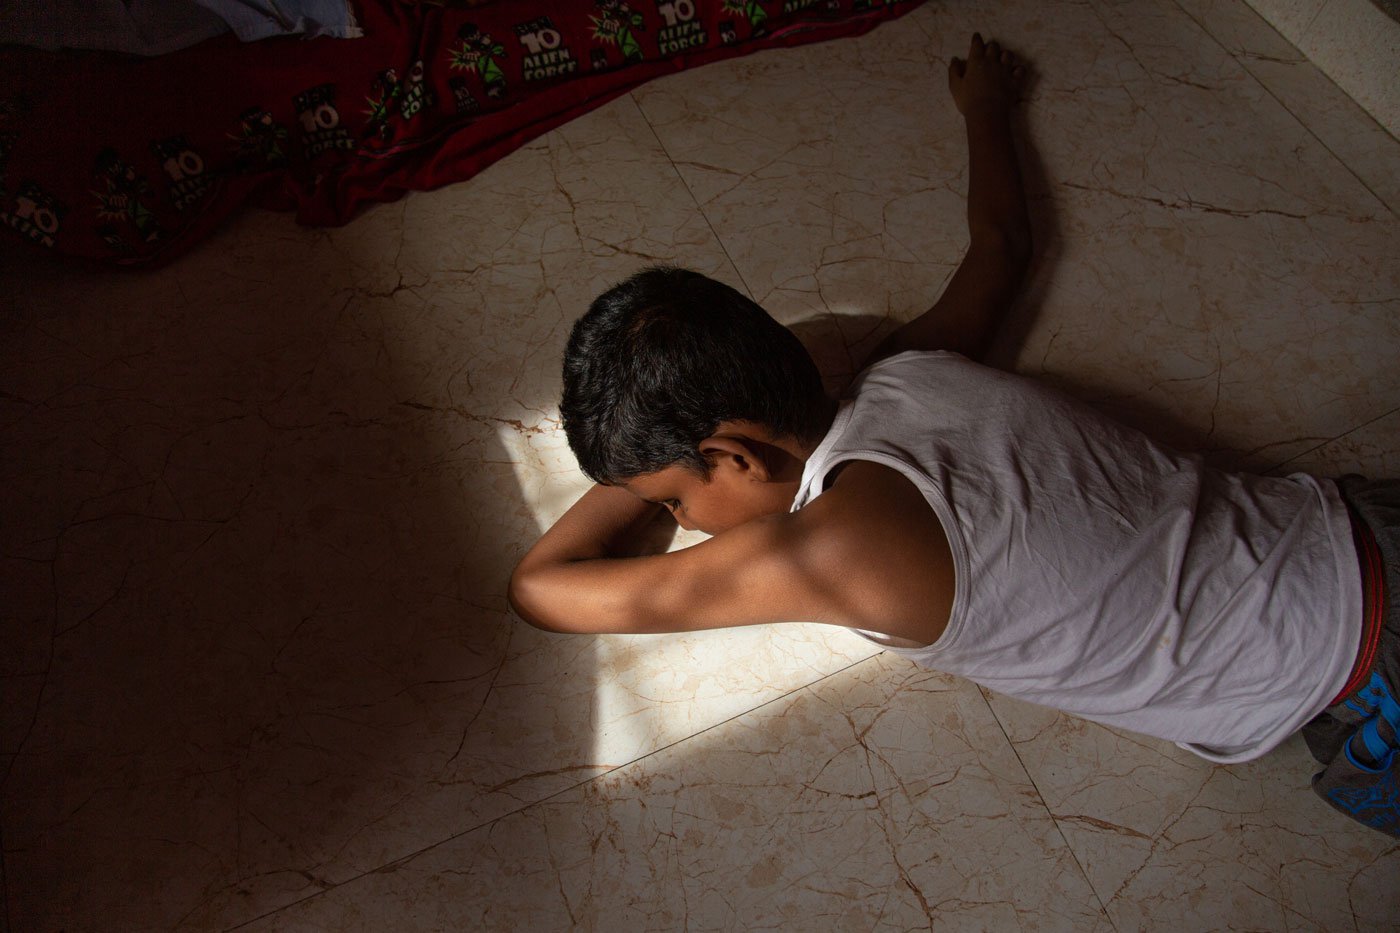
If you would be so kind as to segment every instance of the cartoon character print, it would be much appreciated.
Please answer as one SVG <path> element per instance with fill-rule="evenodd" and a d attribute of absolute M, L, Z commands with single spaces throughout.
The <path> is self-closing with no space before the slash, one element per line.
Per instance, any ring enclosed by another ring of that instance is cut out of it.
<path fill-rule="evenodd" d="M 304 91 L 293 98 L 302 132 L 301 140 L 305 157 L 310 160 L 328 151 L 337 150 L 354 150 L 356 145 L 347 129 L 341 125 L 340 115 L 335 106 L 335 88 L 333 84 L 322 84 Z"/>
<path fill-rule="evenodd" d="M 383 71 L 373 80 L 372 89 L 379 96 L 365 98 L 369 108 L 365 111 L 366 121 L 366 135 L 387 139 L 391 134 L 390 119 L 395 110 L 398 100 L 402 93 L 402 87 L 395 69 L 391 68 Z"/>
<path fill-rule="evenodd" d="M 185 136 L 181 135 L 151 143 L 151 150 L 170 179 L 170 194 L 175 207 L 182 212 L 205 197 L 213 181 L 215 174 L 206 171 L 206 162 L 192 147 Z"/>
<path fill-rule="evenodd" d="M 152 194 L 150 186 L 131 164 L 120 158 L 115 150 L 109 147 L 99 153 L 94 168 L 94 174 L 106 190 L 92 192 L 98 203 L 97 218 L 104 221 L 120 221 L 130 224 L 141 242 L 150 243 L 159 239 L 161 234 L 155 215 L 144 201 Z M 127 246 L 116 225 L 108 223 L 98 228 L 98 233 L 109 246 L 120 251 L 126 250 Z"/>
<path fill-rule="evenodd" d="M 404 84 L 399 105 L 400 115 L 406 122 L 436 103 L 436 97 L 425 80 L 425 67 L 423 61 L 417 59 L 410 68 L 407 80 Z"/>
<path fill-rule="evenodd" d="M 383 71 L 375 78 L 374 89 L 378 94 L 378 98 L 366 98 L 370 108 L 365 112 L 367 119 L 366 131 L 368 135 L 375 135 L 387 139 L 393 131 L 389 120 L 396 118 L 406 122 L 436 102 L 435 96 L 425 83 L 425 70 L 423 61 L 414 61 L 405 80 L 400 80 L 396 69 L 390 68 Z"/>
<path fill-rule="evenodd" d="M 466 79 L 460 76 L 451 76 L 448 80 L 448 85 L 452 92 L 457 114 L 474 113 L 480 109 L 480 105 L 468 88 Z"/>
<path fill-rule="evenodd" d="M 452 91 L 452 102 L 456 107 L 456 113 L 474 113 L 482 108 L 482 103 L 472 96 L 472 89 L 466 85 L 466 78 L 457 73 L 447 79 L 447 85 Z"/>
<path fill-rule="evenodd" d="M 760 35 L 767 31 L 762 25 L 768 18 L 768 14 L 762 3 L 755 0 L 724 0 L 722 10 L 726 13 L 735 13 L 743 15 L 749 22 L 752 35 Z"/>
<path fill-rule="evenodd" d="M 507 84 L 504 73 L 495 59 L 506 57 L 506 49 L 489 35 L 482 33 L 475 23 L 465 23 L 459 28 L 458 37 L 463 44 L 450 54 L 450 67 L 474 72 L 481 76 L 488 98 L 498 99 L 504 96 Z"/>
<path fill-rule="evenodd" d="M 34 181 L 25 179 L 12 199 L 6 196 L 0 202 L 4 207 L 0 211 L 0 225 L 8 227 L 31 242 L 52 248 L 68 207 Z M 5 128 L 0 134 L 0 186 L 4 186 L 7 180 L 9 163 L 19 139 L 18 133 L 8 128 L 18 124 L 19 118 L 30 113 L 31 106 L 27 97 L 0 98 L 0 126 Z M 0 196 L 4 195 L 4 188 L 0 187 Z"/>
<path fill-rule="evenodd" d="M 526 53 L 521 65 L 521 72 L 525 82 L 535 82 L 573 74 L 577 69 L 578 63 L 570 49 L 564 45 L 562 35 L 547 15 L 528 22 L 515 25 L 514 29 L 521 44 L 525 47 Z"/>
<path fill-rule="evenodd" d="M 60 230 L 62 219 L 67 212 L 67 207 L 33 181 L 26 180 L 21 186 L 15 197 L 14 210 L 0 212 L 0 223 L 12 229 L 30 241 L 51 248 Z"/>
<path fill-rule="evenodd" d="M 693 0 L 664 0 L 657 3 L 657 11 L 663 17 L 665 24 L 659 31 L 657 37 L 658 50 L 665 57 L 707 45 L 708 37 L 701 20 L 696 17 L 696 9 Z"/>
<path fill-rule="evenodd" d="M 240 125 L 237 134 L 228 134 L 235 146 L 234 165 L 235 171 L 247 173 L 284 166 L 288 162 L 286 147 L 288 132 L 285 126 L 275 122 L 270 112 L 255 106 L 244 111 L 240 117 Z"/>
<path fill-rule="evenodd" d="M 589 16 L 594 26 L 593 38 L 598 41 L 619 46 L 626 61 L 640 61 L 644 56 L 640 45 L 632 30 L 644 31 L 645 21 L 641 13 L 632 11 L 624 0 L 597 0 L 596 5 L 602 16 Z"/>

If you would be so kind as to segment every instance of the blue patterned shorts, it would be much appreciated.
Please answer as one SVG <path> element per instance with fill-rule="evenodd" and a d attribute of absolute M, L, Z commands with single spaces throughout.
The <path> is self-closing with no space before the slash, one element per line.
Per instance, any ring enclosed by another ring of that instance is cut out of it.
<path fill-rule="evenodd" d="M 1369 531 L 1374 542 L 1359 546 L 1359 558 L 1370 568 L 1365 577 L 1371 585 L 1371 604 L 1380 607 L 1378 624 L 1370 628 L 1373 659 L 1359 686 L 1310 721 L 1301 731 L 1314 757 L 1326 767 L 1312 778 L 1314 791 L 1333 807 L 1363 824 L 1400 838 L 1400 714 L 1400 598 L 1400 481 L 1367 481 L 1358 477 L 1345 477 L 1338 485 L 1355 519 Z M 1363 638 L 1362 651 L 1368 651 L 1368 641 Z"/>

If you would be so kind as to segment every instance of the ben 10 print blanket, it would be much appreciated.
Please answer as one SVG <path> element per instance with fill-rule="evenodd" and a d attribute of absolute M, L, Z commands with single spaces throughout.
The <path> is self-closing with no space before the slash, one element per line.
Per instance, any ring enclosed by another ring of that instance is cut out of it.
<path fill-rule="evenodd" d="M 275 38 L 246 44 L 227 34 L 155 59 L 103 52 L 47 51 L 16 46 L 0 47 L 0 237 L 11 252 L 30 248 L 107 263 L 135 265 L 166 261 L 193 245 L 244 203 L 293 211 L 302 224 L 326 226 L 345 224 L 365 205 L 463 180 L 544 132 L 657 76 L 747 53 L 862 33 L 918 4 L 869 0 L 595 0 L 587 2 L 500 2 L 470 7 L 390 0 L 359 0 L 356 7 L 363 38 Z"/>

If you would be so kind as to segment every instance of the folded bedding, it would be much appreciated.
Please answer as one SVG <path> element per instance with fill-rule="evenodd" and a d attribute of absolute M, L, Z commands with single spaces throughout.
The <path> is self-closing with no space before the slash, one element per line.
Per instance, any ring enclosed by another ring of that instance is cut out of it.
<path fill-rule="evenodd" d="M 361 38 L 272 38 L 246 44 L 231 32 L 166 55 L 146 58 L 109 52 L 0 47 L 0 243 L 126 266 L 165 261 L 194 245 L 244 204 L 290 210 L 306 225 L 340 225 L 367 205 L 465 180 L 533 138 L 655 77 L 737 55 L 861 33 L 919 4 L 865 0 L 597 0 L 566 2 L 511 0 L 473 7 L 388 0 L 357 0 L 347 22 L 362 30 Z M 254 16 L 257 8 L 288 9 L 287 4 L 248 0 L 236 4 Z M 316 0 L 330 13 L 343 0 Z M 308 20 L 283 24 L 308 30 Z"/>

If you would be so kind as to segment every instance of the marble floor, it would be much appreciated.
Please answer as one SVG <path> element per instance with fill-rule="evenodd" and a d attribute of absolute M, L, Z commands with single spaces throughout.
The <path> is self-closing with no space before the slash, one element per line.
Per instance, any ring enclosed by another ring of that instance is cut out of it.
<path fill-rule="evenodd" d="M 1216 768 L 1173 747 L 1020 704 L 881 654 L 849 633 L 803 625 L 661 637 L 551 637 L 514 620 L 503 597 L 508 569 L 584 486 L 558 430 L 559 357 L 570 323 L 598 291 L 649 262 L 683 263 L 734 283 L 802 333 L 836 382 L 883 332 L 932 302 L 964 248 L 965 148 L 943 71 L 974 29 L 1002 38 L 1034 63 L 1021 123 L 1039 250 L 1030 289 L 995 350 L 1000 363 L 1050 380 L 1159 436 L 1235 468 L 1400 474 L 1400 146 L 1239 0 L 1013 0 L 995 5 L 931 3 L 858 39 L 753 56 L 659 80 L 544 137 L 469 182 L 376 208 L 343 230 L 300 230 L 285 215 L 247 214 L 184 259 L 152 274 L 96 274 L 9 254 L 0 275 L 0 574 L 4 635 L 0 727 L 6 915 L 9 930 L 1112 929 L 1380 930 L 1400 917 L 1400 845 L 1337 817 L 1309 792 L 1310 760 L 1296 738 L 1250 765 Z"/>

